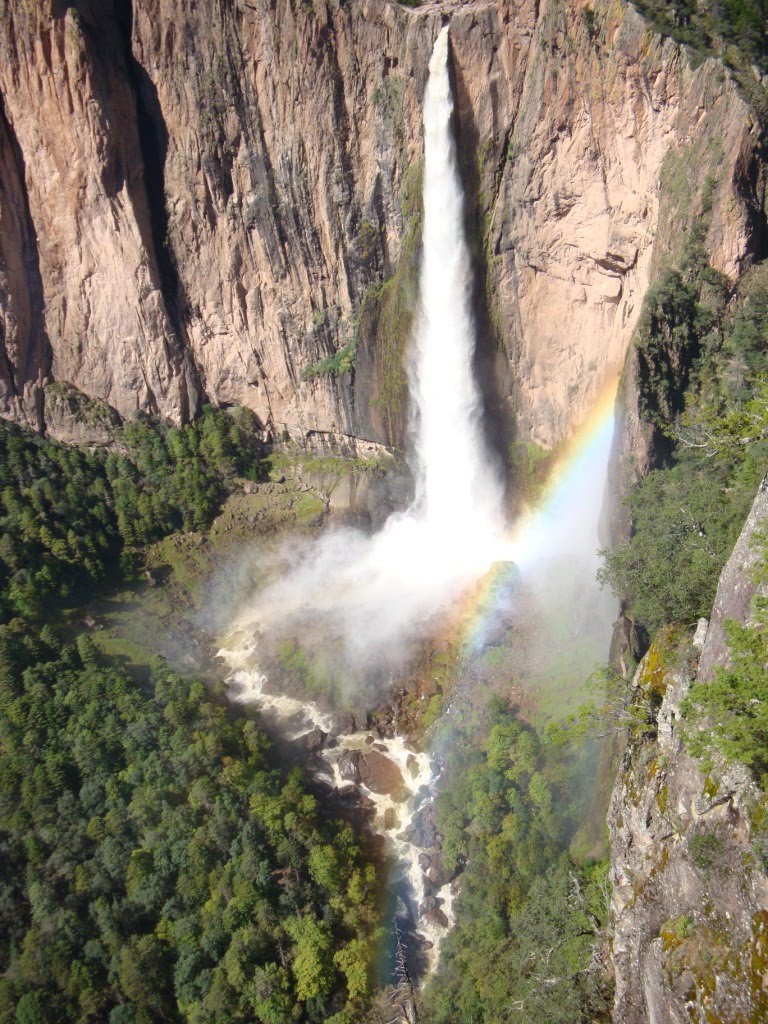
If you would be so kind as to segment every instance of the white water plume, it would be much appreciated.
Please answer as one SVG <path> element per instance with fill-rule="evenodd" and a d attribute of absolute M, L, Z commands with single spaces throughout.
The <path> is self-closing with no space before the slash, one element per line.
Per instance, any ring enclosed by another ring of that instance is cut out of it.
<path fill-rule="evenodd" d="M 424 103 L 425 158 L 423 243 L 420 282 L 421 304 L 409 358 L 417 499 L 406 513 L 393 515 L 374 537 L 349 529 L 331 532 L 312 544 L 291 548 L 281 576 L 258 595 L 239 617 L 239 627 L 252 625 L 265 635 L 288 634 L 300 624 L 303 643 L 315 631 L 340 644 L 346 661 L 356 670 L 371 664 L 393 665 L 406 648 L 408 640 L 439 612 L 447 607 L 499 557 L 503 533 L 500 485 L 482 438 L 480 396 L 473 376 L 474 336 L 470 306 L 470 267 L 463 227 L 463 202 L 451 122 L 453 106 L 449 72 L 449 41 L 447 25 L 438 36 L 431 59 Z"/>
<path fill-rule="evenodd" d="M 473 322 L 469 302 L 471 278 L 469 257 L 463 231 L 463 200 L 451 127 L 453 104 L 448 66 L 448 25 L 444 26 L 434 46 L 424 104 L 425 141 L 423 258 L 421 270 L 421 308 L 410 371 L 411 392 L 417 417 L 416 440 L 417 477 L 424 521 L 448 538 L 471 542 L 473 534 L 489 537 L 498 532 L 500 523 L 501 489 L 486 452 L 481 429 L 481 404 L 472 366 L 474 351 Z"/>

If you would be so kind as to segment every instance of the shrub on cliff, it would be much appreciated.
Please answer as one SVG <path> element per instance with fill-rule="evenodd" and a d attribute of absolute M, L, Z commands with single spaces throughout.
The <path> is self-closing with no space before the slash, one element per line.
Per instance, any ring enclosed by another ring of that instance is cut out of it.
<path fill-rule="evenodd" d="M 706 724 L 704 731 L 692 733 L 690 743 L 694 752 L 703 755 L 714 748 L 726 758 L 740 761 L 750 767 L 762 788 L 768 791 L 768 597 L 757 595 L 753 603 L 753 620 L 746 625 L 731 621 L 725 624 L 731 655 L 730 667 L 716 669 L 714 679 L 706 683 L 694 683 L 684 710 L 691 717 Z M 764 588 L 768 587 L 768 537 L 764 534 L 759 539 L 763 555 L 756 573 L 756 582 Z"/>
<path fill-rule="evenodd" d="M 630 542 L 604 554 L 601 576 L 624 601 L 630 615 L 651 632 L 670 621 L 691 622 L 710 611 L 719 575 L 734 544 L 768 463 L 768 265 L 761 265 L 745 279 L 737 309 L 717 322 L 710 313 L 683 317 L 685 345 L 677 346 L 678 303 L 653 300 L 642 321 L 640 335 L 641 357 L 670 371 L 648 376 L 645 413 L 667 436 L 669 448 L 668 462 L 632 488 L 625 500 L 633 522 Z"/>

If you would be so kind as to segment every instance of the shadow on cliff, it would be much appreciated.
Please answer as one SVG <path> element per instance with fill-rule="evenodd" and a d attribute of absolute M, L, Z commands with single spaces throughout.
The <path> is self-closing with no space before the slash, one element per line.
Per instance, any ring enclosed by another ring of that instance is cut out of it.
<path fill-rule="evenodd" d="M 169 134 L 155 85 L 151 78 L 134 56 L 132 48 L 133 13 L 131 0 L 114 0 L 114 19 L 117 26 L 118 43 L 122 46 L 128 79 L 136 106 L 136 125 L 144 172 L 143 179 L 137 181 L 126 175 L 126 184 L 136 211 L 136 219 L 146 251 L 154 255 L 159 277 L 159 284 L 168 316 L 179 346 L 178 357 L 182 359 L 185 352 L 189 353 L 185 320 L 188 309 L 187 295 L 168 241 L 169 233 L 169 221 L 165 198 L 166 194 L 165 171 L 169 140 Z M 186 420 L 195 414 L 187 401 L 187 407 L 181 409 L 182 418 Z M 138 213 L 145 201 L 148 214 L 146 218 Z M 142 180 L 144 196 L 136 195 L 137 188 L 141 188 Z"/>
<path fill-rule="evenodd" d="M 4 365 L 0 365 L 0 373 L 7 381 L 8 387 L 24 408 L 26 416 L 41 431 L 45 428 L 42 389 L 38 387 L 34 392 L 34 409 L 28 408 L 25 401 L 26 386 L 50 377 L 53 355 L 45 324 L 45 303 L 37 236 L 31 213 L 26 186 L 26 165 L 21 147 L 6 114 L 3 99 L 0 95 L 0 166 L 8 160 L 15 172 L 19 196 L 18 202 L 8 204 L 11 210 L 15 209 L 19 232 L 20 250 L 9 254 L 10 261 L 19 260 L 26 288 L 26 296 L 20 296 L 21 302 L 26 297 L 29 313 L 29 335 L 26 346 L 21 349 L 22 357 L 13 365 L 6 349 L 6 339 L 0 321 L 0 357 Z M 4 246 L 0 239 L 0 257 Z"/>
<path fill-rule="evenodd" d="M 472 308 L 476 331 L 476 342 L 474 368 L 483 403 L 484 429 L 489 449 L 496 455 L 506 481 L 507 449 L 514 435 L 514 422 L 499 375 L 499 341 L 496 337 L 490 314 L 490 298 L 487 287 L 487 255 L 483 237 L 482 214 L 479 200 L 481 188 L 478 159 L 480 137 L 465 81 L 455 61 L 450 59 L 450 72 L 455 103 L 453 126 L 456 140 L 458 162 L 464 196 L 465 229 L 473 273 Z"/>

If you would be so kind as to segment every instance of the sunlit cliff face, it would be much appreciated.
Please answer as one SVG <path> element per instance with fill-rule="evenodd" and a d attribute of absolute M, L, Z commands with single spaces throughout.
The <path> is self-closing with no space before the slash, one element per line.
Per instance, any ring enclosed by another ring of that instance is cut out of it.
<path fill-rule="evenodd" d="M 447 25 L 435 41 L 424 101 L 425 164 L 423 245 L 420 282 L 421 306 L 409 355 L 415 500 L 407 512 L 394 514 L 373 537 L 351 529 L 332 530 L 317 541 L 289 543 L 271 583 L 240 606 L 235 623 L 236 642 L 248 643 L 258 666 L 260 636 L 273 644 L 285 636 L 347 668 L 351 686 L 382 679 L 402 666 L 413 641 L 433 628 L 436 620 L 497 562 L 516 560 L 531 570 L 546 557 L 593 557 L 597 546 L 595 533 L 610 439 L 610 417 L 601 415 L 600 426 L 571 458 L 543 510 L 510 531 L 503 519 L 501 478 L 483 440 L 480 397 L 472 368 L 475 340 L 469 301 L 471 272 L 463 225 L 463 200 L 451 123 L 453 108 L 449 70 L 449 38 Z"/>
<path fill-rule="evenodd" d="M 425 159 L 423 249 L 421 271 L 421 307 L 408 361 L 413 415 L 413 463 L 416 481 L 416 501 L 406 513 L 393 515 L 374 537 L 350 529 L 331 532 L 315 543 L 285 551 L 284 571 L 240 612 L 239 622 L 256 624 L 263 633 L 294 633 L 301 622 L 322 623 L 327 637 L 337 640 L 346 660 L 357 669 L 371 663 L 396 664 L 416 635 L 500 557 L 504 542 L 500 481 L 483 441 L 480 397 L 472 371 L 474 336 L 469 306 L 470 266 L 463 230 L 463 201 L 451 124 L 453 105 L 448 68 L 449 40 L 447 25 L 436 40 L 424 102 Z"/>

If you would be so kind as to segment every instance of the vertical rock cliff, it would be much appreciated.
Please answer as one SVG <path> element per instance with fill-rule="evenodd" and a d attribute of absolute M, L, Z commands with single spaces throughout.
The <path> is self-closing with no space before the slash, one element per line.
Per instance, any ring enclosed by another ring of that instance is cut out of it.
<path fill-rule="evenodd" d="M 634 683 L 637 700 L 656 706 L 652 733 L 631 737 L 613 794 L 609 816 L 612 882 L 612 955 L 616 980 L 615 1024 L 676 1024 L 691 1020 L 757 1022 L 768 1017 L 768 880 L 765 869 L 765 850 L 755 833 L 753 820 L 763 798 L 743 766 L 716 760 L 710 768 L 691 755 L 685 741 L 685 729 L 696 728 L 683 721 L 681 708 L 693 680 L 710 681 L 716 665 L 726 666 L 729 656 L 723 627 L 726 619 L 748 622 L 755 588 L 751 573 L 758 557 L 753 541 L 768 519 L 768 479 L 762 485 L 742 533 L 720 579 L 711 621 L 701 620 L 691 647 L 671 630 L 662 631 L 639 666 Z"/>
<path fill-rule="evenodd" d="M 0 1 L 0 406 L 4 414 L 65 434 L 60 403 L 44 402 L 44 381 L 62 382 L 128 416 L 140 409 L 177 420 L 191 416 L 203 400 L 248 405 L 272 433 L 339 433 L 398 443 L 405 427 L 403 356 L 414 306 L 419 233 L 420 110 L 428 57 L 443 18 L 450 15 L 458 131 L 478 270 L 477 302 L 487 397 L 509 429 L 549 446 L 583 417 L 605 379 L 623 360 L 654 263 L 695 208 L 701 175 L 717 177 L 710 245 L 716 266 L 734 277 L 754 248 L 755 211 L 762 203 L 762 183 L 754 169 L 755 123 L 735 87 L 713 60 L 694 70 L 679 47 L 652 34 L 631 7 L 620 3 L 545 3 L 435 2 L 410 10 L 384 0 L 235 0 L 191 6 L 176 0 Z M 670 189 L 687 192 L 689 210 L 664 201 Z"/>

